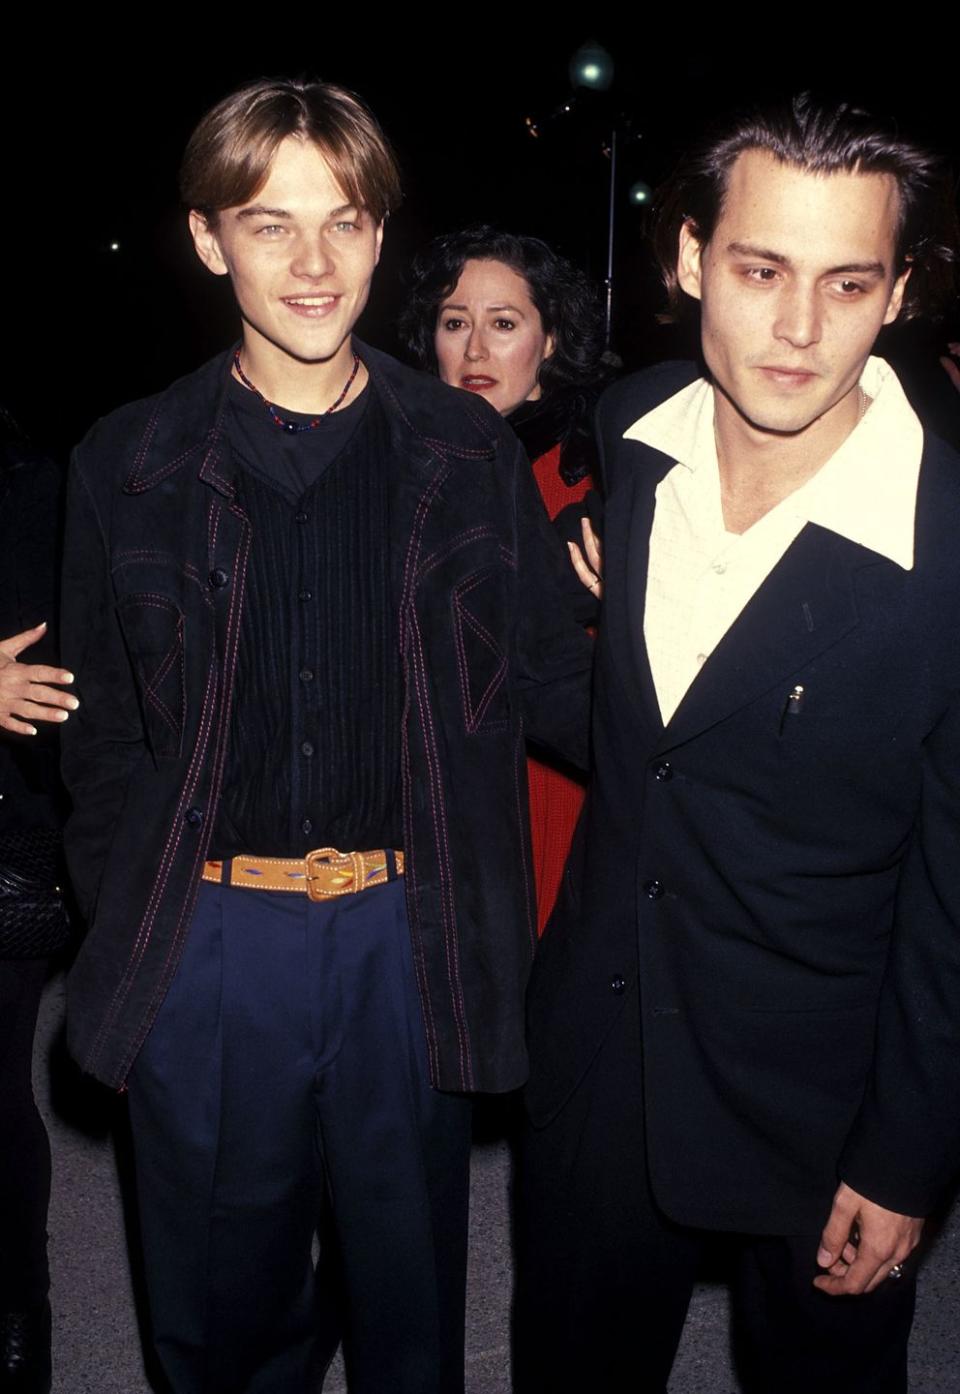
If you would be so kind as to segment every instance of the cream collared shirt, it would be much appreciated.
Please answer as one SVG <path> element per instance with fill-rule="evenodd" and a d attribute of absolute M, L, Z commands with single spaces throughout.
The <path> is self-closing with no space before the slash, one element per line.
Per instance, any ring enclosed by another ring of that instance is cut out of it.
<path fill-rule="evenodd" d="M 847 438 L 811 479 L 781 502 L 743 534 L 731 534 L 724 528 L 714 427 L 714 391 L 702 378 L 636 421 L 623 435 L 659 450 L 678 461 L 657 487 L 644 611 L 644 634 L 662 719 L 667 724 L 710 654 L 807 523 L 815 523 L 882 555 L 907 570 L 912 570 L 916 497 L 923 438 L 922 428 L 891 368 L 881 358 L 869 358 L 859 382 L 872 404 Z"/>

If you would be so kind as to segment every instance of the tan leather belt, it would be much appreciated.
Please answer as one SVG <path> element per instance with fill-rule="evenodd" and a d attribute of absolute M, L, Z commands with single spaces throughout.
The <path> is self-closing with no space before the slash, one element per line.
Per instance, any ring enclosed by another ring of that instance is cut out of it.
<path fill-rule="evenodd" d="M 386 882 L 390 879 L 387 851 L 341 852 L 331 847 L 309 851 L 303 859 L 267 857 L 237 856 L 225 863 L 221 861 L 205 861 L 202 877 L 205 881 L 239 887 L 275 891 L 305 893 L 314 901 L 355 893 Z M 398 850 L 393 855 L 398 877 L 404 873 L 404 854 Z"/>

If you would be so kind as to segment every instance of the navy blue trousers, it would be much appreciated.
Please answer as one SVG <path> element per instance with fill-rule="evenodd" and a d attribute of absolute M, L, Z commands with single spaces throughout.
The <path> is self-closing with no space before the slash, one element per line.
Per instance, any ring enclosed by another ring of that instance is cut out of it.
<path fill-rule="evenodd" d="M 154 1342 L 175 1394 L 312 1394 L 342 1334 L 352 1394 L 461 1394 L 471 1116 L 469 1099 L 433 1091 L 428 1085 L 421 1012 L 414 979 L 402 881 L 395 882 L 317 905 L 304 896 L 203 885 L 176 977 L 130 1077 L 129 1092 L 141 1223 Z M 321 1262 L 314 1266 L 313 1243 L 321 1235 Z"/>

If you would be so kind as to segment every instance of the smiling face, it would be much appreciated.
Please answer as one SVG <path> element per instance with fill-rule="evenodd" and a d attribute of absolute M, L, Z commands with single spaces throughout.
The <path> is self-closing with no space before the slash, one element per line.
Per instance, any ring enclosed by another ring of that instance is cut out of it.
<path fill-rule="evenodd" d="M 525 278 L 503 262 L 492 260 L 470 260 L 465 263 L 456 286 L 439 307 L 435 335 L 435 349 L 441 378 L 446 383 L 482 394 L 501 414 L 506 414 L 525 401 L 540 398 L 539 370 L 554 349 L 553 336 L 546 334 Z"/>
<path fill-rule="evenodd" d="M 857 382 L 880 328 L 897 317 L 908 273 L 895 276 L 894 263 L 899 194 L 890 175 L 845 173 L 821 175 L 778 161 L 766 151 L 752 150 L 739 156 L 730 170 L 724 205 L 710 241 L 703 246 L 688 223 L 681 232 L 678 275 L 683 290 L 702 301 L 702 349 L 717 391 L 717 414 L 734 413 L 760 432 L 800 433 L 818 421 L 854 422 L 858 408 Z"/>
<path fill-rule="evenodd" d="M 248 203 L 222 210 L 213 226 L 196 210 L 190 213 L 190 225 L 199 257 L 213 273 L 230 276 L 243 322 L 243 354 L 247 369 L 259 384 L 281 382 L 301 365 L 327 365 L 332 378 L 341 372 L 351 359 L 350 333 L 367 300 L 373 272 L 379 257 L 383 228 L 363 210 L 351 205 L 316 146 L 291 135 L 280 142 L 265 182 Z"/>

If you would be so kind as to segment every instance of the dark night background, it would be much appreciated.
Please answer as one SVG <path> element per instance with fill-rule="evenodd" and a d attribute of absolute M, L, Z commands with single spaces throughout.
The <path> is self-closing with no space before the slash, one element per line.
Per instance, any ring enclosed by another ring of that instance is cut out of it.
<path fill-rule="evenodd" d="M 1 396 L 37 440 L 63 452 L 101 414 L 126 400 L 157 390 L 229 342 L 237 330 L 227 286 L 200 268 L 177 203 L 177 165 L 186 138 L 205 109 L 236 85 L 263 75 L 319 76 L 354 89 L 370 102 L 399 152 L 406 202 L 392 221 L 361 333 L 381 347 L 396 350 L 393 326 L 410 254 L 431 235 L 480 218 L 541 235 L 601 279 L 605 269 L 608 164 L 601 150 L 610 112 L 627 114 L 635 135 L 621 142 L 613 345 L 630 368 L 678 352 L 678 335 L 654 324 L 660 294 L 644 243 L 644 213 L 628 205 L 627 190 L 636 179 L 655 186 L 708 117 L 755 96 L 780 95 L 809 86 L 897 115 L 905 129 L 954 155 L 957 80 L 951 56 L 922 51 L 948 47 L 935 33 L 864 42 L 862 15 L 852 27 L 836 16 L 800 41 L 783 26 L 741 13 L 723 23 L 615 23 L 554 20 L 548 34 L 518 21 L 530 12 L 515 8 L 409 10 L 406 24 L 379 28 L 373 11 L 357 5 L 349 20 L 328 21 L 324 9 L 277 10 L 275 27 L 296 37 L 269 39 L 271 12 L 206 12 L 206 31 L 225 29 L 220 43 L 185 31 L 178 45 L 171 38 L 185 18 L 163 13 L 165 42 L 149 26 L 149 11 L 127 32 L 124 19 L 71 33 L 50 22 L 53 55 L 40 33 L 7 45 L 0 105 L 4 119 L 6 204 L 3 226 L 5 365 Z M 591 36 L 606 46 L 617 64 L 614 89 L 606 100 L 587 94 L 570 114 L 552 116 L 572 95 L 566 69 L 574 49 Z M 937 376 L 936 347 L 956 326 L 934 332 L 902 331 L 891 355 L 926 377 L 943 410 L 954 407 Z M 523 121 L 535 117 L 542 134 L 531 140 Z"/>

